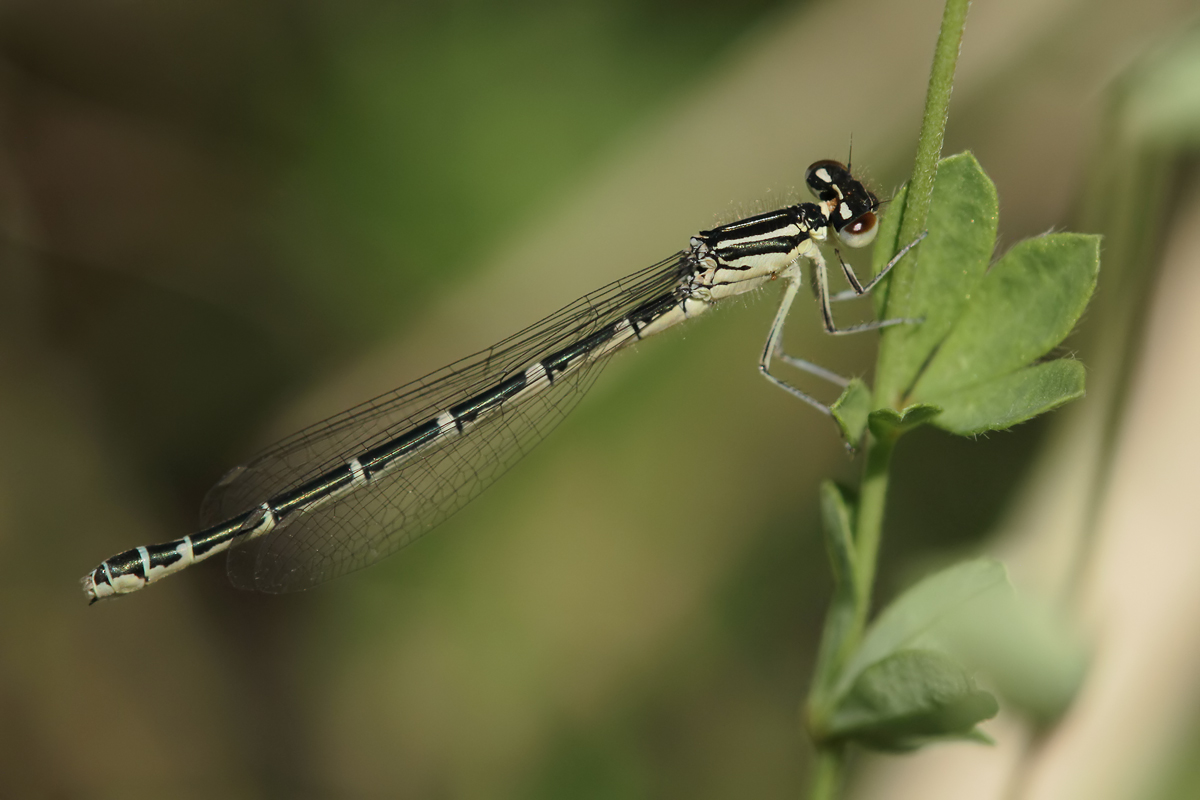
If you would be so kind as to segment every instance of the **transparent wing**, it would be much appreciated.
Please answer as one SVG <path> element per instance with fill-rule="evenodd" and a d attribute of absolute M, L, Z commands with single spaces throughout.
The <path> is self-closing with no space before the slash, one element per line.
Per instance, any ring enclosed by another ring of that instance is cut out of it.
<path fill-rule="evenodd" d="M 462 435 L 439 440 L 403 466 L 330 503 L 298 516 L 271 533 L 233 548 L 228 555 L 228 573 L 236 586 L 268 592 L 297 591 L 365 566 L 409 544 L 469 502 L 545 436 L 589 388 L 603 366 L 604 358 L 582 364 L 539 392 L 497 408 Z M 677 285 L 684 264 L 682 252 L 594 292 L 494 346 L 304 430 L 267 449 L 246 464 L 231 471 L 208 493 L 201 510 L 202 527 L 209 527 L 239 515 L 432 418 L 564 346 L 618 321 L 649 299 L 670 291 Z"/>
<path fill-rule="evenodd" d="M 410 544 L 468 503 L 517 461 L 564 417 L 600 373 L 604 359 L 585 364 L 531 399 L 495 410 L 465 435 L 445 440 L 398 470 L 339 500 L 304 514 L 280 529 L 230 550 L 227 563 L 230 580 L 239 587 L 274 593 L 303 589 L 367 565 Z"/>

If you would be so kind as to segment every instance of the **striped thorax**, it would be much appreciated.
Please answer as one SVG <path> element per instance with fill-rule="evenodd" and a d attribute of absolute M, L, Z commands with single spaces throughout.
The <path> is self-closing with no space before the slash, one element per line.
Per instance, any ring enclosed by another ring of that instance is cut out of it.
<path fill-rule="evenodd" d="M 753 216 L 701 233 L 691 240 L 693 257 L 701 271 L 697 276 L 697 283 L 706 288 L 713 300 L 750 291 L 775 278 L 801 258 L 809 258 L 817 251 L 815 243 L 825 241 L 828 223 L 820 208 L 809 202 Z"/>

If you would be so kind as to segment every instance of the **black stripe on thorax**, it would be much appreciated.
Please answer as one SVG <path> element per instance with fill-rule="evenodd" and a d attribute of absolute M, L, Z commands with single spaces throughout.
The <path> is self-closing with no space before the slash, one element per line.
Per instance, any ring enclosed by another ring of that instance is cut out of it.
<path fill-rule="evenodd" d="M 807 235 L 788 236 L 747 241 L 719 243 L 716 247 L 716 254 L 721 260 L 729 262 L 744 258 L 770 254 L 781 254 L 791 252 L 807 239 Z M 721 265 L 736 269 L 736 265 Z"/>
<path fill-rule="evenodd" d="M 797 218 L 792 208 L 785 208 L 759 214 L 707 231 L 701 232 L 700 236 L 713 244 L 719 244 L 722 239 L 735 239 L 768 235 L 775 230 L 797 224 Z"/>

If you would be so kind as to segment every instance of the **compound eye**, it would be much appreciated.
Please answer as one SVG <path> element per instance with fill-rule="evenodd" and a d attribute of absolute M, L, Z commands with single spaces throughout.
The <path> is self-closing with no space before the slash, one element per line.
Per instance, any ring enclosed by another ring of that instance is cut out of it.
<path fill-rule="evenodd" d="M 824 160 L 813 163 L 806 172 L 806 183 L 812 192 L 817 196 L 826 199 L 823 195 L 830 192 L 836 192 L 835 186 L 845 178 L 848 174 L 846 167 L 839 162 L 832 160 Z"/>
<path fill-rule="evenodd" d="M 874 212 L 868 211 L 853 220 L 836 232 L 839 238 L 850 248 L 860 248 L 872 243 L 878 231 L 878 220 Z"/>

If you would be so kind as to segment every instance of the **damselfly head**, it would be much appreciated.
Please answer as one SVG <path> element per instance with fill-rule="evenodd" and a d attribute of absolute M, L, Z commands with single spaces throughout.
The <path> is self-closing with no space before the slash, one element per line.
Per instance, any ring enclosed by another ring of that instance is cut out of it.
<path fill-rule="evenodd" d="M 879 200 L 856 179 L 842 163 L 832 160 L 817 161 L 809 167 L 806 174 L 806 183 L 826 211 L 830 225 L 834 228 L 840 240 L 849 247 L 858 248 L 866 246 L 872 242 L 878 230 L 878 218 L 874 212 L 880 205 Z"/>

